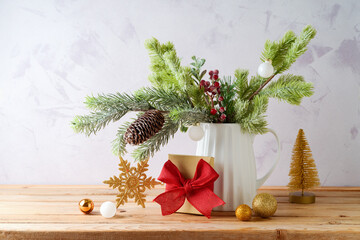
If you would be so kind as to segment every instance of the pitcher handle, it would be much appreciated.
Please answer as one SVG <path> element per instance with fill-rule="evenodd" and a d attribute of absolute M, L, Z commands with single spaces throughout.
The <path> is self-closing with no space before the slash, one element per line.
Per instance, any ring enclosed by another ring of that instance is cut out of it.
<path fill-rule="evenodd" d="M 280 154 L 281 148 L 279 139 L 276 133 L 273 129 L 267 128 L 268 132 L 272 133 L 274 136 L 277 142 L 278 146 L 277 151 L 277 155 L 275 161 L 272 166 L 269 170 L 262 178 L 258 179 L 257 178 L 256 185 L 256 189 L 257 189 L 264 184 L 264 183 L 269 177 L 272 173 L 277 165 L 280 159 Z"/>

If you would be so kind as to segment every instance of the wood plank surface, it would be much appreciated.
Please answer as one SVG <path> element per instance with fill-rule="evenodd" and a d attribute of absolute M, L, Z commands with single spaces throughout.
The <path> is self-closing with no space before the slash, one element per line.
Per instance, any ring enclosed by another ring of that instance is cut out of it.
<path fill-rule="evenodd" d="M 33 185 L 0 185 L 0 239 L 69 239 L 86 240 L 99 239 L 223 239 L 320 239 L 360 239 L 360 187 L 322 187 L 314 190 L 317 196 L 316 203 L 308 205 L 292 204 L 288 202 L 288 193 L 285 187 L 263 187 L 257 192 L 265 192 L 273 194 L 278 202 L 278 209 L 273 217 L 265 219 L 254 216 L 251 221 L 245 222 L 238 221 L 232 212 L 214 212 L 211 219 L 201 216 L 183 214 L 161 215 L 160 206 L 151 201 L 164 190 L 162 186 L 147 192 L 146 205 L 145 209 L 135 204 L 133 200 L 118 209 L 116 217 L 109 219 L 103 218 L 99 212 L 100 205 L 105 201 L 115 201 L 116 191 L 101 185 L 73 185 L 69 186 Z M 77 205 L 82 198 L 91 198 L 95 204 L 95 208 L 92 214 L 86 215 L 80 212 Z"/>

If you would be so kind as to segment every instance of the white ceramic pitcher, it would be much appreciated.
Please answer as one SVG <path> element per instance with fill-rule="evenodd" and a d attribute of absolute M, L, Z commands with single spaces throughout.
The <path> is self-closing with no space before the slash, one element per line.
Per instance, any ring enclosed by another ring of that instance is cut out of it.
<path fill-rule="evenodd" d="M 277 156 L 275 161 L 269 171 L 261 178 L 257 179 L 255 156 L 254 158 L 253 144 L 255 135 L 242 132 L 239 124 L 225 124 L 204 123 L 200 124 L 204 131 L 204 137 L 198 142 L 196 155 L 203 156 L 211 156 L 215 158 L 215 163 L 214 167 L 219 175 L 219 177 L 214 186 L 214 193 L 224 200 L 226 204 L 214 209 L 216 211 L 234 211 L 238 205 L 243 204 L 252 205 L 252 201 L 256 194 L 256 190 L 264 183 L 274 170 L 280 158 L 280 146 L 277 134 L 272 129 L 267 130 L 275 136 L 278 145 Z"/>

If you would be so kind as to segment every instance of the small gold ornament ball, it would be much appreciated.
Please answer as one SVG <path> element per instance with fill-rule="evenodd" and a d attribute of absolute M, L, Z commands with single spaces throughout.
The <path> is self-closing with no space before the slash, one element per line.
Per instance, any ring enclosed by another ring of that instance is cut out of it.
<path fill-rule="evenodd" d="M 268 217 L 273 216 L 277 209 L 277 202 L 274 196 L 270 194 L 266 193 L 259 193 L 261 194 L 257 194 L 253 200 L 252 205 L 253 211 L 258 215 L 265 218 Z"/>
<path fill-rule="evenodd" d="M 82 199 L 79 203 L 79 208 L 83 213 L 88 214 L 93 211 L 94 208 L 94 204 L 92 200 L 90 199 Z"/>
<path fill-rule="evenodd" d="M 251 208 L 247 205 L 245 204 L 241 204 L 243 205 L 239 205 L 235 211 L 235 214 L 238 220 L 245 221 L 246 221 L 250 220 L 252 216 L 252 212 Z"/>

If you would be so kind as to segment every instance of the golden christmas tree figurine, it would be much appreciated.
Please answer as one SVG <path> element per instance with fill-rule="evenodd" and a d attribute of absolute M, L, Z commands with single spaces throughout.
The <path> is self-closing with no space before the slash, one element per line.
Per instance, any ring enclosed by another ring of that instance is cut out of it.
<path fill-rule="evenodd" d="M 299 129 L 296 141 L 292 152 L 293 152 L 289 175 L 290 177 L 290 181 L 288 185 L 290 191 L 302 190 L 299 192 L 291 192 L 289 196 L 289 201 L 292 203 L 302 203 L 306 204 L 315 202 L 315 194 L 308 192 L 304 191 L 315 187 L 320 185 L 318 173 L 315 162 L 312 156 L 310 148 L 305 136 L 303 129 Z"/>

